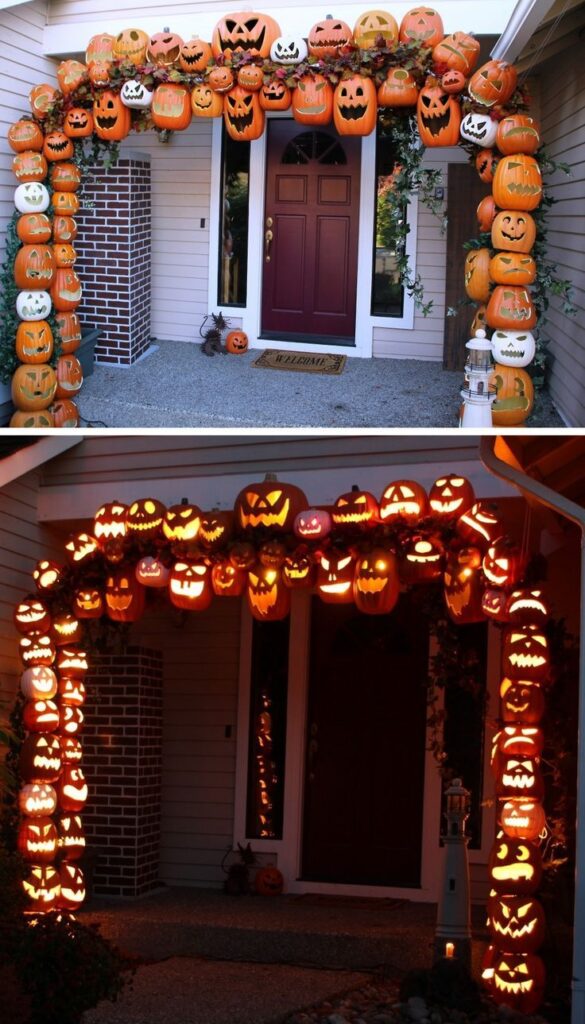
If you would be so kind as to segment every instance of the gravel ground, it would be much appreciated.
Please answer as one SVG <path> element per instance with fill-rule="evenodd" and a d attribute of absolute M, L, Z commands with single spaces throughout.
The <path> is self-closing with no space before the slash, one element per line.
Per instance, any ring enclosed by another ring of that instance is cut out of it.
<path fill-rule="evenodd" d="M 189 427 L 226 428 L 314 427 L 375 428 L 398 427 L 456 428 L 463 374 L 443 370 L 438 363 L 404 360 L 348 358 L 341 376 L 267 370 L 251 367 L 260 352 L 256 349 L 241 356 L 203 356 L 198 345 L 175 342 L 158 342 L 146 357 L 130 368 L 96 366 L 92 375 L 87 378 L 78 401 L 82 417 L 94 425 L 123 428 Z M 535 427 L 560 427 L 564 426 L 547 393 L 538 396 L 536 412 L 525 425 Z"/>

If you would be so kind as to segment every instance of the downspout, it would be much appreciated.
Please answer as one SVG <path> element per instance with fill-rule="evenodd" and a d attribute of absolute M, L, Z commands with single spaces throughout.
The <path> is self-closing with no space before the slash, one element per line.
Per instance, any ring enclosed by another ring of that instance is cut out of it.
<path fill-rule="evenodd" d="M 482 436 L 480 443 L 480 458 L 486 468 L 496 476 L 514 485 L 523 492 L 531 495 L 540 502 L 580 527 L 581 531 L 581 573 L 579 687 L 578 720 L 575 876 L 573 966 L 572 977 L 571 1024 L 582 1024 L 585 1020 L 585 509 L 500 459 L 496 453 L 496 445 L 503 439 L 493 436 Z"/>

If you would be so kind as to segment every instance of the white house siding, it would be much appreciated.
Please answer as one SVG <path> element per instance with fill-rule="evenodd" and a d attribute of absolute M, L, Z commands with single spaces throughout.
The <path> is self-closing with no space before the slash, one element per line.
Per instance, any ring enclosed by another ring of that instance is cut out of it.
<path fill-rule="evenodd" d="M 540 80 L 542 135 L 550 157 L 571 167 L 571 177 L 560 171 L 548 179 L 550 191 L 557 203 L 551 208 L 548 219 L 548 258 L 558 266 L 558 276 L 572 281 L 577 317 L 567 317 L 562 311 L 562 302 L 556 298 L 551 299 L 545 335 L 550 339 L 549 351 L 551 356 L 550 392 L 557 407 L 570 426 L 585 427 L 585 71 L 582 44 L 576 42 L 573 48 L 557 55 L 540 69 Z"/>

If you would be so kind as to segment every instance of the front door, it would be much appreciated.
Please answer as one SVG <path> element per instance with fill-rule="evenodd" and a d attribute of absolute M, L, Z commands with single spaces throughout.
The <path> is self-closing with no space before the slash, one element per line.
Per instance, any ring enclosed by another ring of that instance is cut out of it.
<path fill-rule="evenodd" d="M 391 615 L 366 616 L 351 605 L 324 604 L 315 596 L 312 603 L 311 646 L 306 751 L 304 822 L 302 853 L 302 877 L 307 880 L 335 883 L 417 887 L 420 883 L 426 730 L 426 686 L 428 671 L 428 624 L 409 594 L 403 594 Z"/>
<path fill-rule="evenodd" d="M 361 139 L 339 137 L 333 128 L 308 129 L 292 120 L 275 119 L 268 122 L 266 199 L 264 226 L 262 335 L 277 340 L 354 344 L 355 325 L 360 165 Z"/>

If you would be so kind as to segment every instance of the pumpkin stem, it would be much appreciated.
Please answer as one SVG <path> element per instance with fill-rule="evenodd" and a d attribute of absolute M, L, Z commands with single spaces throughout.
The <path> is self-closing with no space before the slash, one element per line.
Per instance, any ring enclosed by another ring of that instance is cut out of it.
<path fill-rule="evenodd" d="M 264 481 L 267 482 L 274 482 L 278 480 L 278 478 L 276 474 L 272 472 L 269 472 L 265 474 Z"/>

